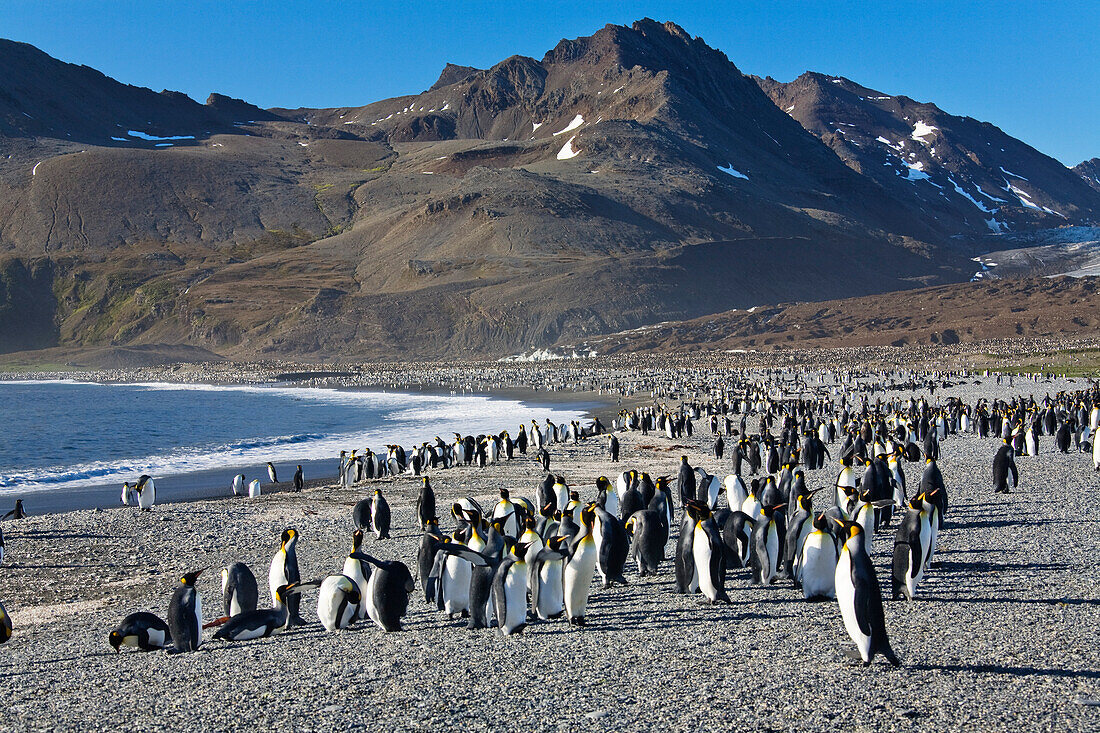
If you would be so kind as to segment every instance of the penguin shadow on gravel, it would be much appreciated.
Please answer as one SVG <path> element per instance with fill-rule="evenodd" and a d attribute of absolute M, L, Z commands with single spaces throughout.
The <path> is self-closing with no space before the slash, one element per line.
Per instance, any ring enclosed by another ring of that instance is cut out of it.
<path fill-rule="evenodd" d="M 1009 675 L 1026 677 L 1042 676 L 1096 679 L 1100 679 L 1100 670 L 1076 670 L 1032 667 L 1026 666 L 1011 666 L 992 664 L 943 664 L 918 663 L 907 665 L 906 670 L 911 671 L 958 672 L 966 672 L 978 674 Z"/>
<path fill-rule="evenodd" d="M 131 656 L 130 654 L 124 655 L 119 655 L 112 651 L 92 652 L 65 657 L 50 659 L 34 660 L 32 664 L 51 666 L 71 662 L 78 662 L 82 660 L 103 659 L 115 659 L 121 656 Z M 0 664 L 0 670 L 18 668 L 14 671 L 8 672 L 0 671 L 0 679 L 5 679 L 17 677 L 26 678 L 26 663 L 22 662 L 16 664 Z M 140 653 L 133 656 L 142 656 Z"/>
<path fill-rule="evenodd" d="M 118 539 L 111 535 L 61 529 L 43 530 L 30 529 L 32 530 L 14 531 L 5 531 L 7 538 L 28 539 L 58 540 L 81 539 Z"/>
<path fill-rule="evenodd" d="M 751 617 L 751 613 L 739 613 L 733 610 L 737 603 L 730 606 L 719 604 L 705 607 L 706 614 L 701 613 L 703 604 L 693 604 L 687 607 L 663 609 L 656 613 L 640 611 L 623 611 L 604 614 L 598 617 L 593 614 L 587 628 L 609 631 L 628 631 L 646 629 L 667 629 L 679 627 L 697 627 L 713 622 L 730 621 L 739 622 Z"/>

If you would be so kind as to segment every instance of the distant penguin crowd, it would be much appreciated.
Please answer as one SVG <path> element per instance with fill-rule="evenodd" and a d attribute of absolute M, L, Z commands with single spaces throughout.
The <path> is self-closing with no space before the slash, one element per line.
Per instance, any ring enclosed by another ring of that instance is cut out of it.
<path fill-rule="evenodd" d="M 991 442 L 989 497 L 1020 490 L 1016 459 L 1039 459 L 1044 453 L 1081 454 L 1100 472 L 1100 385 L 1077 391 L 966 403 L 948 394 L 953 385 L 976 376 L 965 372 L 911 375 L 839 372 L 813 380 L 779 370 L 750 378 L 733 377 L 677 390 L 665 386 L 651 404 L 621 410 L 607 428 L 599 421 L 521 425 L 516 432 L 435 438 L 410 448 L 342 450 L 337 458 L 339 485 L 348 490 L 383 476 L 416 481 L 415 530 L 421 534 L 416 557 L 384 559 L 365 549 L 366 538 L 383 549 L 393 527 L 389 503 L 378 486 L 352 506 L 348 552 L 304 581 L 296 550 L 303 539 L 293 526 L 274 539 L 268 575 L 269 608 L 253 572 L 241 561 L 222 568 L 220 613 L 205 619 L 199 589 L 203 569 L 181 575 L 169 601 L 167 620 L 145 611 L 128 615 L 109 635 L 110 646 L 188 652 L 199 647 L 208 628 L 217 642 L 244 642 L 317 621 L 330 632 L 363 622 L 388 632 L 400 631 L 410 602 L 425 603 L 443 618 L 512 637 L 533 624 L 591 625 L 590 595 L 630 583 L 629 576 L 672 575 L 674 593 L 699 596 L 704 604 L 732 604 L 730 578 L 788 593 L 838 612 L 849 641 L 842 648 L 863 666 L 880 656 L 895 666 L 903 661 L 890 642 L 883 602 L 917 600 L 923 580 L 936 570 L 935 556 L 942 532 L 962 531 L 949 523 L 951 483 L 940 466 L 958 435 Z M 500 488 L 496 500 L 485 504 L 469 496 L 441 505 L 430 480 L 435 472 L 464 467 L 484 467 L 523 455 L 542 464 L 542 478 L 532 486 Z M 685 451 L 659 476 L 619 464 L 620 440 L 633 433 L 676 442 L 703 430 L 711 434 L 700 457 Z M 553 445 L 599 439 L 608 470 L 587 486 L 571 486 L 559 450 L 550 469 Z M 155 489 L 148 475 L 123 492 L 123 503 L 151 509 Z M 871 548 L 893 542 L 888 567 L 876 568 Z M 698 466 L 704 455 L 729 469 L 715 476 Z M 234 478 L 232 493 L 244 495 L 245 475 Z M 268 463 L 268 479 L 276 484 L 275 466 Z M 307 596 L 316 614 L 302 613 Z M 299 465 L 293 488 L 303 489 Z"/>

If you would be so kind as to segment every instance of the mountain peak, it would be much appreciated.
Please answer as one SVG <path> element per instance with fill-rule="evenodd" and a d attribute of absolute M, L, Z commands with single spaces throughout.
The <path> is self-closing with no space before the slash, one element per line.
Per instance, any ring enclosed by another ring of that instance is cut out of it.
<path fill-rule="evenodd" d="M 448 62 L 442 71 L 436 82 L 430 87 L 428 91 L 433 91 L 465 80 L 483 70 L 476 67 L 452 64 Z"/>

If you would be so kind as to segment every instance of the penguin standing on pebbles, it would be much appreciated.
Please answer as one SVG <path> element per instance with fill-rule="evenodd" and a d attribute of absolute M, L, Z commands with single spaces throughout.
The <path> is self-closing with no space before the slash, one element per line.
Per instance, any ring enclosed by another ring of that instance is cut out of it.
<path fill-rule="evenodd" d="M 295 492 L 301 492 L 304 487 L 304 479 L 302 467 L 299 463 L 296 468 L 296 471 L 293 477 L 293 486 Z"/>
<path fill-rule="evenodd" d="M 357 529 L 365 531 L 371 531 L 372 527 L 372 499 L 365 498 L 360 500 L 354 505 L 352 515 L 354 525 Z"/>
<path fill-rule="evenodd" d="M 629 553 L 629 540 L 622 524 L 618 518 L 595 503 L 592 508 L 596 515 L 593 525 L 594 539 L 597 546 L 597 567 L 603 580 L 603 589 L 609 589 L 614 581 L 626 586 L 627 582 L 623 574 L 624 565 Z"/>
<path fill-rule="evenodd" d="M 232 494 L 235 496 L 243 496 L 247 495 L 245 488 L 245 477 L 243 473 L 235 475 L 231 485 Z"/>
<path fill-rule="evenodd" d="M 887 635 L 880 588 L 873 564 L 868 554 L 863 527 L 857 522 L 834 520 L 844 533 L 843 543 L 835 572 L 835 586 L 838 603 L 846 630 L 857 648 L 857 652 L 850 655 L 861 660 L 866 667 L 879 652 L 896 667 L 900 663 L 890 646 Z"/>
<path fill-rule="evenodd" d="M 202 641 L 202 615 L 201 600 L 195 584 L 204 569 L 185 574 L 180 579 L 180 584 L 173 593 L 169 606 L 167 621 L 174 647 L 173 653 L 193 651 L 198 649 Z"/>
<path fill-rule="evenodd" d="M 512 546 L 507 555 L 497 568 L 492 584 L 492 597 L 498 626 L 503 637 L 522 632 L 526 625 L 527 612 L 528 572 L 526 557 L 531 545 L 520 543 Z"/>
<path fill-rule="evenodd" d="M 563 545 L 567 538 L 562 537 L 554 537 L 549 539 L 544 548 L 533 558 L 528 560 L 531 566 L 529 577 L 532 609 L 541 620 L 557 619 L 564 613 L 563 560 Z"/>
<path fill-rule="evenodd" d="M 390 508 L 380 489 L 376 489 L 374 495 L 371 506 L 372 512 L 372 519 L 376 538 L 380 540 L 390 539 L 390 525 L 391 515 Z"/>
<path fill-rule="evenodd" d="M 693 523 L 693 534 L 692 551 L 694 563 L 699 582 L 699 588 L 708 604 L 713 604 L 720 601 L 727 604 L 731 603 L 724 586 L 726 573 L 725 556 L 719 530 L 709 507 L 706 503 L 694 501 L 686 504 L 686 510 Z"/>
<path fill-rule="evenodd" d="M 1016 488 L 1018 484 L 1018 470 L 1014 458 L 1014 449 L 1007 438 L 995 454 L 992 467 L 993 487 L 993 492 L 1006 494 L 1010 493 L 1008 482 L 1009 476 L 1011 476 L 1012 488 Z"/>
<path fill-rule="evenodd" d="M 272 462 L 267 462 L 266 465 L 270 482 L 270 483 L 274 484 L 278 483 L 277 475 L 276 470 Z"/>
<path fill-rule="evenodd" d="M 421 531 L 425 531 L 430 520 L 436 517 L 436 499 L 434 491 L 430 484 L 429 478 L 425 475 L 422 479 L 422 485 L 416 503 L 416 513 L 420 526 Z"/>
<path fill-rule="evenodd" d="M 10 616 L 1 602 L 0 604 L 0 644 L 7 642 L 11 637 L 13 633 L 13 626 Z"/>
<path fill-rule="evenodd" d="M 255 577 L 251 570 L 243 562 L 235 562 L 222 569 L 222 581 L 224 612 L 225 616 L 232 617 L 241 613 L 255 610 L 258 606 L 258 585 Z"/>
<path fill-rule="evenodd" d="M 148 475 L 143 474 L 139 479 L 137 484 L 134 489 L 137 496 L 137 502 L 140 511 L 151 511 L 155 503 L 156 492 L 154 483 L 152 478 Z"/>
<path fill-rule="evenodd" d="M 398 561 L 382 561 L 361 553 L 356 553 L 362 560 L 370 563 L 373 567 L 368 583 L 368 592 L 363 601 L 367 606 L 368 616 L 380 628 L 385 631 L 393 632 L 402 630 L 401 621 L 407 610 L 409 595 L 415 587 L 412 575 L 407 566 Z"/>
<path fill-rule="evenodd" d="M 932 505 L 924 500 L 926 495 L 922 494 L 907 504 L 907 509 L 895 537 L 892 566 L 891 598 L 895 600 L 902 594 L 909 602 L 914 599 L 917 586 L 923 578 L 925 569 L 925 561 L 930 556 L 931 542 L 931 523 L 928 510 Z"/>
<path fill-rule="evenodd" d="M 358 529 L 353 532 L 351 555 L 346 558 L 342 568 L 342 574 L 354 581 L 359 589 L 360 600 L 357 604 L 356 610 L 358 618 L 367 618 L 366 607 L 361 599 L 366 594 L 367 584 L 370 574 L 370 565 L 358 557 L 363 538 L 363 531 Z"/>
<path fill-rule="evenodd" d="M 117 628 L 109 633 L 109 642 L 118 654 L 122 646 L 134 647 L 146 651 L 152 651 L 165 648 L 172 644 L 172 639 L 169 627 L 163 620 L 151 613 L 145 612 L 138 612 L 126 616 Z"/>
<path fill-rule="evenodd" d="M 812 518 L 813 530 L 807 535 L 800 550 L 796 576 L 802 588 L 803 597 L 808 600 L 821 600 L 835 598 L 835 573 L 839 555 L 836 541 L 831 531 L 826 513 L 821 513 Z"/>
<path fill-rule="evenodd" d="M 269 588 L 271 593 L 273 608 L 281 608 L 282 602 L 276 591 L 284 585 L 293 585 L 299 583 L 301 579 L 296 552 L 296 545 L 299 535 L 297 529 L 289 528 L 282 533 L 280 549 L 276 552 L 272 559 L 269 570 Z M 306 624 L 299 614 L 300 602 L 300 596 L 296 592 L 287 596 L 286 600 L 289 617 L 288 624 L 293 626 Z"/>
<path fill-rule="evenodd" d="M 587 507 L 581 510 L 581 529 L 577 536 L 570 542 L 568 558 L 563 574 L 564 601 L 569 624 L 581 626 L 586 625 L 585 613 L 596 565 L 598 552 L 593 535 L 593 526 L 595 519 L 595 513 L 591 508 Z"/>
<path fill-rule="evenodd" d="M 631 553 L 637 563 L 639 576 L 656 575 L 659 563 L 663 561 L 668 532 L 661 516 L 656 510 L 645 509 L 634 512 L 627 520 L 625 529 L 632 534 Z"/>

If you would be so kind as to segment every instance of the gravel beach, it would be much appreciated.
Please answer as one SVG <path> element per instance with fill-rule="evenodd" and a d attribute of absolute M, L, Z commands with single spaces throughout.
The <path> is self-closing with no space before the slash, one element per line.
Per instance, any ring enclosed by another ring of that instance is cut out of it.
<path fill-rule="evenodd" d="M 418 586 L 401 633 L 385 633 L 365 623 L 327 634 L 316 619 L 316 591 L 306 591 L 301 612 L 310 624 L 264 640 L 227 644 L 207 639 L 200 651 L 183 655 L 110 649 L 106 635 L 127 614 L 144 609 L 163 617 L 181 573 L 208 566 L 198 584 L 207 620 L 221 614 L 220 568 L 238 559 L 250 565 L 261 585 L 261 607 L 267 606 L 266 571 L 283 529 L 296 526 L 303 579 L 337 573 L 350 547 L 353 503 L 381 487 L 394 511 L 393 540 L 366 539 L 364 550 L 383 559 L 401 559 L 414 570 L 419 537 L 412 512 L 419 481 L 409 475 L 366 482 L 348 490 L 314 481 L 303 493 L 273 493 L 257 499 L 216 499 L 158 506 L 149 514 L 126 508 L 49 515 L 2 522 L 7 551 L 0 572 L 0 595 L 15 625 L 14 637 L 0 649 L 0 676 L 7 681 L 8 703 L 0 709 L 0 730 L 195 730 L 332 730 L 341 728 L 467 730 L 743 729 L 770 730 L 1100 730 L 1100 478 L 1084 453 L 1057 454 L 1048 436 L 1038 457 L 1019 457 L 1020 489 L 1006 497 L 990 493 L 990 463 L 999 441 L 960 434 L 946 438 L 940 463 L 952 501 L 935 559 L 914 603 L 886 601 L 885 614 L 891 642 L 904 664 L 897 670 L 880 658 L 864 669 L 842 653 L 851 646 L 835 602 L 808 603 L 785 580 L 766 588 L 750 586 L 748 570 L 733 570 L 726 585 L 733 605 L 712 607 L 673 592 L 674 529 L 659 575 L 642 579 L 628 562 L 628 586 L 592 591 L 586 629 L 571 628 L 563 621 L 531 624 L 520 637 L 502 638 L 496 630 L 470 631 L 425 604 Z M 672 441 L 656 434 L 621 433 L 621 462 L 608 462 L 603 438 L 551 446 L 551 468 L 589 500 L 597 477 L 635 468 L 657 475 L 675 474 L 681 454 L 711 473 L 726 474 L 730 462 L 713 459 L 710 431 L 700 419 L 693 437 Z M 491 505 L 501 487 L 531 497 L 542 474 L 539 464 L 518 454 L 511 462 L 430 472 L 441 507 L 467 494 Z M 1085 388 L 1086 384 L 1055 381 L 1009 389 L 986 382 L 943 391 L 965 399 Z M 887 598 L 893 532 L 875 536 L 872 557 Z M 806 474 L 810 489 L 833 484 L 838 464 Z M 910 485 L 919 481 L 920 464 L 906 464 Z"/>

